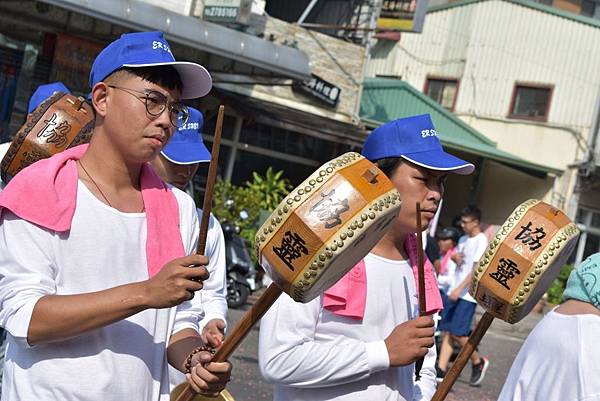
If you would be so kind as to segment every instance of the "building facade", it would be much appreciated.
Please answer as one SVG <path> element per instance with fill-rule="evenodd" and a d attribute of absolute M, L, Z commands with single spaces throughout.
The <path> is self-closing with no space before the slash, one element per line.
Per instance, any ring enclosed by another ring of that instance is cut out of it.
<path fill-rule="evenodd" d="M 477 200 L 487 210 L 505 212 L 506 199 L 531 197 L 532 191 L 545 200 L 566 211 L 581 224 L 584 231 L 594 228 L 592 222 L 600 211 L 596 175 L 584 173 L 594 154 L 594 139 L 598 134 L 594 122 L 597 114 L 600 91 L 600 21 L 525 0 L 466 0 L 429 8 L 422 34 L 403 33 L 399 42 L 380 41 L 373 47 L 366 75 L 393 77 L 405 81 L 426 94 L 493 141 L 499 149 L 512 153 L 528 161 L 557 170 L 552 179 L 519 185 L 498 166 L 483 172 L 489 177 Z M 598 238 L 589 231 L 587 251 L 578 253 L 580 257 L 599 250 Z"/>

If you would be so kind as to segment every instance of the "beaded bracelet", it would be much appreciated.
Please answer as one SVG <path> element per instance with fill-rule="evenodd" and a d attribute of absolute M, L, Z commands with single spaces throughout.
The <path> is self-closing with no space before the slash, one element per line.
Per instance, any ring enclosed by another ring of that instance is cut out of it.
<path fill-rule="evenodd" d="M 200 352 L 206 351 L 209 352 L 214 355 L 216 351 L 214 348 L 209 348 L 205 346 L 201 346 L 194 349 L 193 349 L 186 359 L 185 368 L 185 372 L 186 374 L 191 373 L 191 362 L 194 355 Z"/>

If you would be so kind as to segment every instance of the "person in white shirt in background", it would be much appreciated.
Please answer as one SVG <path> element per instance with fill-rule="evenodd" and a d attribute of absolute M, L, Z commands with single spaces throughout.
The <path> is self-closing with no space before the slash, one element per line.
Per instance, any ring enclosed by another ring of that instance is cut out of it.
<path fill-rule="evenodd" d="M 474 169 L 473 165 L 444 152 L 429 114 L 392 121 L 374 130 L 364 143 L 363 156 L 377 164 L 392 181 L 400 193 L 403 205 L 397 218 L 387 233 L 363 260 L 366 293 L 360 313 L 341 314 L 337 308 L 331 309 L 325 304 L 328 292 L 305 304 L 295 302 L 286 295 L 281 296 L 261 320 L 259 346 L 259 365 L 265 379 L 274 384 L 274 401 L 366 401 L 397 401 L 430 400 L 436 388 L 435 373 L 434 323 L 432 316 L 419 316 L 417 293 L 413 269 L 406 246 L 409 237 L 427 228 L 436 211 L 444 192 L 444 185 L 448 173 L 470 174 Z M 425 356 L 420 381 L 415 381 L 415 360 Z M 417 201 L 421 203 L 421 215 L 422 227 L 416 227 L 416 213 L 415 206 Z M 349 290 L 347 299 L 358 292 Z"/>
<path fill-rule="evenodd" d="M 195 296 L 192 302 L 200 302 L 204 310 L 204 316 L 198 323 L 203 341 L 216 349 L 222 343 L 226 324 L 227 309 L 226 292 L 226 268 L 224 236 L 218 220 L 211 214 L 209 218 L 209 226 L 206 243 L 205 254 L 209 259 L 207 267 L 210 275 L 208 279 L 204 281 L 202 291 Z M 210 162 L 211 155 L 202 140 L 203 117 L 201 112 L 188 106 L 189 116 L 187 122 L 177 129 L 159 155 L 151 163 L 156 173 L 166 182 L 184 191 L 195 175 L 201 163 Z M 185 376 L 176 369 L 171 366 L 169 370 L 170 381 L 172 388 L 185 380 Z M 202 209 L 198 208 L 198 219 L 201 219 Z"/>
<path fill-rule="evenodd" d="M 444 333 L 437 366 L 436 369 L 439 382 L 444 378 L 453 349 L 451 343 L 451 337 L 462 346 L 466 344 L 470 331 L 477 304 L 475 300 L 468 292 L 468 287 L 472 281 L 473 269 L 485 252 L 488 242 L 486 237 L 480 230 L 481 212 L 476 206 L 470 205 L 461 211 L 461 225 L 465 234 L 460 239 L 457 246 L 457 252 L 450 257 L 456 264 L 454 277 L 447 289 L 448 302 L 442 314 L 442 318 L 438 329 Z M 473 368 L 470 382 L 470 386 L 477 386 L 481 384 L 489 365 L 489 360 L 475 351 L 471 356 Z"/>
<path fill-rule="evenodd" d="M 594 253 L 571 271 L 563 296 L 564 302 L 547 314 L 536 326 L 528 336 L 515 359 L 497 401 L 600 401 L 600 347 L 598 343 L 600 336 L 600 253 Z"/>

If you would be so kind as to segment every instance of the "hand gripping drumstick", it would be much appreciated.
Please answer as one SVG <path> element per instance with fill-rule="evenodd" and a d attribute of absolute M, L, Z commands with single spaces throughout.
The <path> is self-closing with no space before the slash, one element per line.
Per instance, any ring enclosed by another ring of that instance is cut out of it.
<path fill-rule="evenodd" d="M 212 362 L 225 362 L 256 323 L 284 291 L 296 301 L 306 303 L 315 298 L 341 278 L 361 260 L 384 234 L 397 216 L 400 206 L 399 194 L 392 183 L 375 165 L 356 153 L 348 153 L 327 163 L 309 177 L 285 198 L 257 233 L 256 247 L 261 264 L 274 281 L 229 334 L 213 357 Z M 187 383 L 182 383 L 171 392 L 171 399 L 177 401 L 232 400 L 226 389 L 215 399 L 196 394 Z M 347 188 L 346 198 L 328 209 L 329 213 L 323 213 L 323 202 L 333 195 L 332 188 Z"/>
<path fill-rule="evenodd" d="M 209 219 L 212 206 L 212 201 L 218 165 L 219 150 L 224 116 L 224 106 L 220 104 L 218 111 L 211 153 L 211 159 L 208 172 L 207 181 L 203 202 L 202 212 L 200 225 L 199 238 L 196 253 L 203 255 L 206 247 L 206 240 L 208 231 Z M 185 390 L 177 400 L 183 399 L 187 399 L 191 400 L 194 396 L 194 393 L 190 386 L 187 386 Z M 180 398 L 185 396 L 185 394 L 189 394 L 187 398 Z"/>
<path fill-rule="evenodd" d="M 420 202 L 416 202 L 416 217 L 417 239 L 417 257 L 418 279 L 419 303 L 419 316 L 425 316 L 426 309 L 425 280 L 422 237 L 421 228 L 421 211 Z M 415 364 L 415 380 L 420 381 L 420 371 L 424 361 L 424 357 L 420 357 Z"/>
<path fill-rule="evenodd" d="M 509 323 L 516 323 L 529 313 L 539 299 L 548 288 L 574 249 L 579 233 L 577 226 L 561 211 L 543 202 L 532 199 L 518 206 L 498 231 L 479 262 L 473 269 L 473 280 L 469 292 L 486 311 L 480 320 L 434 395 L 431 401 L 443 401 L 495 317 L 501 318 Z"/>

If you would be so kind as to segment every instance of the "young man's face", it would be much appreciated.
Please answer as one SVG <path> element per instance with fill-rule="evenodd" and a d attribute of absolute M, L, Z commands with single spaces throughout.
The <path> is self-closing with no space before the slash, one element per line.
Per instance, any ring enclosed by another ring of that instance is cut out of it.
<path fill-rule="evenodd" d="M 180 93 L 175 89 L 169 89 L 145 80 L 132 74 L 120 74 L 117 79 L 108 81 L 104 88 L 104 96 L 101 100 L 103 123 L 106 134 L 111 136 L 111 141 L 128 162 L 145 162 L 150 161 L 158 156 L 161 150 L 170 138 L 176 128 L 171 123 L 168 106 L 160 115 L 154 116 L 147 111 L 144 93 L 150 90 L 158 92 L 168 99 L 168 105 L 179 101 Z M 118 88 L 107 86 L 109 84 Z"/>
<path fill-rule="evenodd" d="M 163 181 L 173 185 L 183 191 L 187 185 L 196 173 L 199 167 L 199 163 L 188 164 L 184 165 L 176 164 L 169 161 L 160 154 L 160 155 L 151 162 L 154 169 Z"/>
<path fill-rule="evenodd" d="M 421 220 L 422 226 L 417 230 L 421 231 L 427 228 L 429 222 L 433 219 L 444 192 L 444 187 L 447 173 L 428 169 L 421 167 L 404 160 L 396 169 L 390 178 L 400 193 L 402 204 L 400 212 L 395 226 L 412 232 L 417 231 L 416 222 L 416 202 L 420 202 L 421 212 Z"/>
<path fill-rule="evenodd" d="M 470 235 L 477 231 L 479 228 L 479 224 L 480 224 L 479 220 L 471 216 L 461 216 L 460 223 L 462 228 L 465 233 L 465 234 Z"/>

